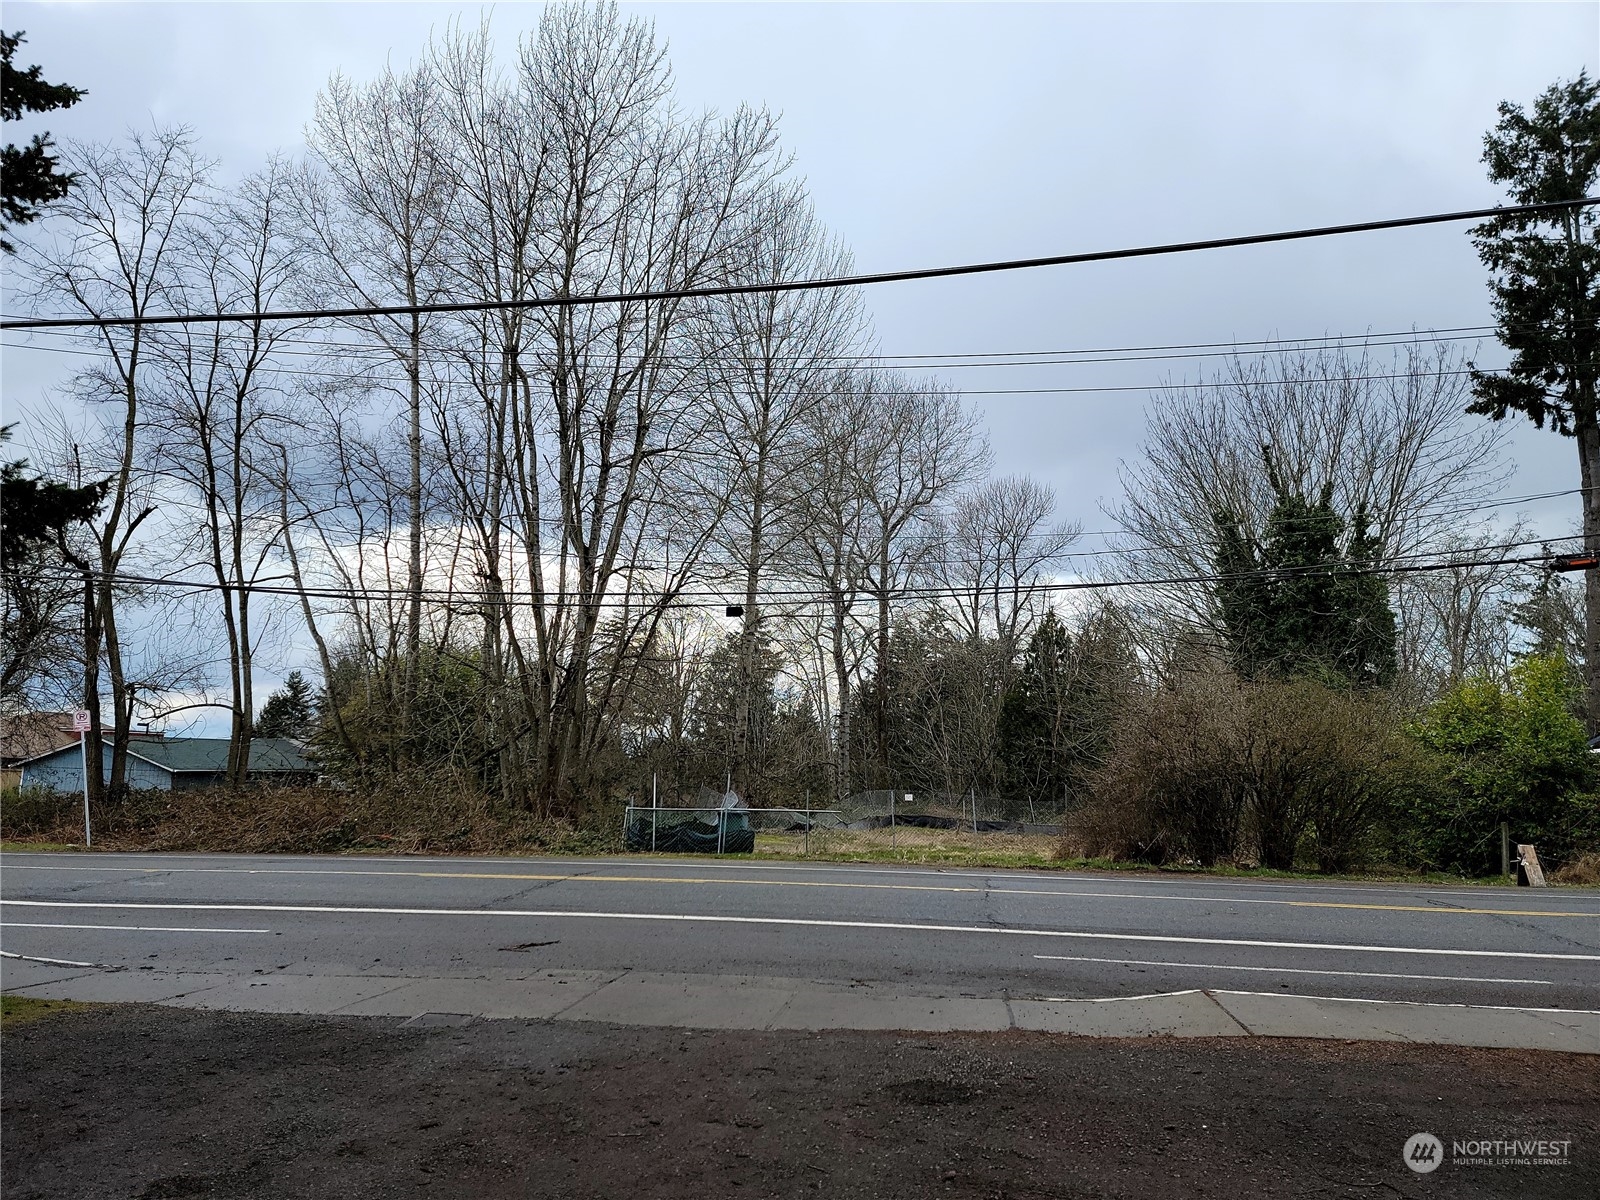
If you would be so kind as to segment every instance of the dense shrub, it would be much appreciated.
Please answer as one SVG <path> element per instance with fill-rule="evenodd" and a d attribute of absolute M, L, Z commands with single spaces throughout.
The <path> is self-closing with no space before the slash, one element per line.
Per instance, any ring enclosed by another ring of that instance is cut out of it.
<path fill-rule="evenodd" d="M 1577 698 L 1569 665 L 1561 655 L 1533 656 L 1516 665 L 1505 682 L 1481 676 L 1466 680 L 1446 693 L 1409 731 L 1417 743 L 1429 751 L 1437 765 L 1438 786 L 1420 792 L 1395 815 L 1394 836 L 1399 852 L 1420 865 L 1475 874 L 1499 870 L 1501 822 L 1508 822 L 1513 841 L 1535 843 L 1542 857 L 1559 864 L 1600 845 L 1600 773 L 1575 710 Z"/>
<path fill-rule="evenodd" d="M 621 809 L 597 810 L 583 823 L 555 822 L 490 804 L 464 781 L 439 774 L 415 772 L 397 777 L 389 786 L 354 789 L 319 787 L 250 787 L 234 792 L 223 788 L 189 791 L 131 791 L 121 803 L 97 806 L 93 813 L 95 847 L 116 850 L 281 853 L 332 853 L 350 851 L 501 853 L 545 850 L 603 852 L 621 848 Z M 82 840 L 82 798 L 30 793 L 27 806 L 7 797 L 3 807 L 5 836 L 74 843 Z"/>
<path fill-rule="evenodd" d="M 1401 721 L 1383 693 L 1351 691 L 1308 679 L 1246 681 L 1218 672 L 1192 672 L 1127 704 L 1115 727 L 1109 757 L 1096 778 L 1095 797 L 1074 823 L 1071 835 L 1093 853 L 1158 862 L 1187 859 L 1206 866 L 1227 859 L 1289 869 L 1303 853 L 1323 871 L 1346 870 L 1370 857 L 1384 816 L 1426 784 L 1426 759 L 1401 735 Z"/>
<path fill-rule="evenodd" d="M 1188 857 L 1208 866 L 1233 855 L 1238 842 L 1244 797 L 1227 751 L 1232 713 L 1213 688 L 1189 679 L 1175 687 L 1159 689 L 1129 700 L 1114 724 L 1107 759 L 1091 781 L 1091 799 L 1072 822 L 1073 832 L 1083 838 L 1090 854 L 1162 863 Z"/>
<path fill-rule="evenodd" d="M 77 800 L 49 790 L 30 786 L 26 789 L 11 787 L 0 790 L 0 837 L 8 838 L 37 836 L 55 828 L 70 820 L 76 811 L 81 824 L 81 792 Z"/>

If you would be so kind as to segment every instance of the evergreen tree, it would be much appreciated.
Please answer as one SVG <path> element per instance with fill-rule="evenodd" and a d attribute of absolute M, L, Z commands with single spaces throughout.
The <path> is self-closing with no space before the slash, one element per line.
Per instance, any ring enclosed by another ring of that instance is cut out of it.
<path fill-rule="evenodd" d="M 1527 589 L 1526 596 L 1512 609 L 1512 622 L 1528 635 L 1525 655 L 1549 657 L 1560 655 L 1579 668 L 1583 663 L 1583 615 L 1581 601 L 1566 584 L 1562 576 L 1553 572 L 1543 572 L 1536 583 Z"/>
<path fill-rule="evenodd" d="M 1073 645 L 1070 633 L 1053 611 L 1048 611 L 1030 639 L 1019 675 L 1006 694 L 999 721 L 999 750 L 1009 790 L 1025 795 L 1062 798 L 1068 785 L 1068 752 Z"/>
<path fill-rule="evenodd" d="M 1500 420 L 1513 411 L 1576 440 L 1580 464 L 1585 549 L 1600 550 L 1600 414 L 1597 410 L 1597 375 L 1600 371 L 1600 218 L 1595 207 L 1574 207 L 1547 214 L 1496 217 L 1472 230 L 1479 256 L 1489 271 L 1499 339 L 1513 353 L 1509 367 L 1502 373 L 1473 372 L 1475 400 L 1468 410 Z M 1580 200 L 1593 194 L 1600 175 L 1600 84 L 1581 72 L 1576 80 L 1548 88 L 1528 110 L 1502 102 L 1496 127 L 1486 135 L 1483 158 L 1491 181 L 1505 184 L 1516 205 Z M 1600 572 L 1586 572 L 1584 662 L 1587 708 L 1593 720 L 1600 720 Z"/>
<path fill-rule="evenodd" d="M 1113 716 L 1138 666 L 1119 619 L 1109 609 L 1086 618 L 1075 639 L 1052 610 L 1033 633 L 1017 678 L 1006 694 L 999 720 L 999 750 L 1006 788 L 1018 800 L 1033 799 L 1050 811 L 1083 792 L 1089 773 L 1100 763 L 1109 740 Z"/>
<path fill-rule="evenodd" d="M 3 201 L 0 205 L 0 231 L 36 220 L 42 206 L 65 195 L 72 182 L 72 177 L 57 170 L 58 159 L 50 153 L 52 145 L 48 134 L 36 134 L 25 148 L 7 143 L 0 151 L 0 178 L 3 182 Z M 46 112 L 75 105 L 86 93 L 81 89 L 63 84 L 50 84 L 41 77 L 41 69 L 37 64 L 24 70 L 13 66 L 13 56 L 26 35 L 0 33 L 0 114 L 7 123 L 20 120 L 24 112 Z M 0 251 L 13 252 L 12 243 L 0 237 Z"/>
<path fill-rule="evenodd" d="M 862 774 L 853 785 L 859 789 L 909 791 L 931 803 L 937 795 L 952 806 L 974 789 L 981 796 L 994 797 L 1002 785 L 998 727 L 1003 704 L 1016 669 L 1009 650 L 999 639 L 954 632 L 942 612 L 931 610 L 892 628 L 885 660 L 873 663 L 851 704 L 855 705 L 846 726 L 864 738 L 877 736 L 868 718 L 869 706 L 876 706 L 880 679 L 885 700 L 882 712 L 888 752 L 887 777 L 861 744 L 853 758 Z"/>
<path fill-rule="evenodd" d="M 317 716 L 315 701 L 311 687 L 300 671 L 294 670 L 286 677 L 283 689 L 272 694 L 263 706 L 254 728 L 255 736 L 289 738 L 302 742 L 308 740 L 315 729 Z"/>
<path fill-rule="evenodd" d="M 769 639 L 759 639 L 754 651 L 747 680 L 740 669 L 740 644 L 738 635 L 730 635 L 710 655 L 690 703 L 689 732 L 694 744 L 698 770 L 704 782 L 715 782 L 718 791 L 729 777 L 742 744 L 747 755 L 748 790 L 755 795 L 744 797 L 752 803 L 763 800 L 773 732 L 779 712 L 777 682 L 783 659 Z M 741 739 L 739 726 L 742 713 L 748 717 L 748 727 Z"/>
<path fill-rule="evenodd" d="M 1518 657 L 1564 661 L 1569 671 L 1574 714 L 1588 727 L 1587 697 L 1584 668 L 1584 612 L 1581 592 L 1559 574 L 1547 571 L 1542 572 L 1537 582 L 1527 589 L 1525 597 L 1512 608 L 1511 617 L 1513 624 L 1523 631 L 1527 640 Z"/>
<path fill-rule="evenodd" d="M 105 481 L 77 487 L 30 473 L 26 459 L 0 463 L 0 576 L 4 592 L 4 621 L 0 625 L 0 698 L 21 699 L 30 680 L 46 675 L 62 685 L 76 654 L 80 653 L 81 583 L 66 576 L 65 537 L 70 527 L 91 520 L 99 511 L 108 485 Z M 0 445 L 10 438 L 10 426 L 0 428 Z"/>
<path fill-rule="evenodd" d="M 55 542 L 70 525 L 91 520 L 98 512 L 108 486 L 105 481 L 77 487 L 30 473 L 27 460 L 19 459 L 0 464 L 0 559 L 9 564 L 28 559 Z M 12 426 L 0 427 L 0 444 L 10 440 Z"/>
<path fill-rule="evenodd" d="M 1312 499 L 1291 491 L 1276 468 L 1269 447 L 1263 450 L 1269 480 L 1276 498 L 1259 546 L 1248 536 L 1238 515 L 1221 511 L 1215 515 L 1218 537 L 1216 601 L 1234 668 L 1245 678 L 1323 673 L 1358 686 L 1388 686 L 1396 670 L 1396 621 L 1388 602 L 1387 583 L 1374 570 L 1382 551 L 1362 511 L 1348 522 L 1333 508 L 1331 483 Z"/>

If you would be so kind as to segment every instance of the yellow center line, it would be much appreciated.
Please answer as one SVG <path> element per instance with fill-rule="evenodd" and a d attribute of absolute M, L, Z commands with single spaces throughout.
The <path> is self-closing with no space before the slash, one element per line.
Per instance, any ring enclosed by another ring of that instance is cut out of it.
<path fill-rule="evenodd" d="M 1448 914 L 1465 914 L 1554 917 L 1600 917 L 1600 913 L 1592 913 L 1534 910 L 1391 905 L 1345 902 L 1282 901 L 1282 903 L 1297 907 L 1360 909 Z"/>
<path fill-rule="evenodd" d="M 1234 897 L 1171 896 L 1134 893 L 1032 888 L 1004 888 L 963 885 L 927 885 L 843 881 L 553 873 L 370 870 L 352 869 L 97 867 L 39 867 L 48 870 L 112 871 L 150 874 L 197 873 L 311 875 L 558 882 L 633 883 L 818 888 L 1054 897 L 1069 897 L 1219 904 L 1259 904 L 1298 907 L 1422 913 L 1438 915 L 1499 915 L 1503 916 L 1600 919 L 1600 913 L 1569 911 L 1444 907 L 1435 906 Z"/>

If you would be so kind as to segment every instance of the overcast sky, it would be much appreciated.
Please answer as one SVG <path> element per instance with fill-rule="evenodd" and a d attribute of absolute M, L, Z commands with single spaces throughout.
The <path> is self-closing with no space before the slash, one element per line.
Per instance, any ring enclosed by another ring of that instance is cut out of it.
<path fill-rule="evenodd" d="M 782 114 L 783 135 L 820 211 L 867 271 L 1072 252 L 1471 208 L 1504 198 L 1484 177 L 1478 155 L 1502 98 L 1525 104 L 1550 84 L 1596 68 L 1600 4 L 1054 5 L 678 4 L 624 7 L 649 16 L 668 45 L 681 100 L 692 107 L 762 103 Z M 1445 226 L 1160 259 L 871 288 L 866 297 L 886 352 L 916 354 L 1136 346 L 1485 325 L 1492 319 L 1482 270 L 1461 226 Z M 22 60 L 91 93 L 77 108 L 6 130 L 13 141 L 45 125 L 58 137 L 110 138 L 151 121 L 192 124 L 229 174 L 253 169 L 272 150 L 296 151 L 318 89 L 335 69 L 359 81 L 416 55 L 432 30 L 486 11 L 477 5 L 401 4 L 8 4 L 3 25 L 28 32 Z M 998 472 L 1031 472 L 1056 488 L 1063 516 L 1102 530 L 1101 503 L 1115 495 L 1117 461 L 1137 454 L 1144 396 L 1136 390 L 1054 396 L 974 397 L 986 418 Z M 950 372 L 966 388 L 1136 387 L 1193 376 L 1200 363 L 1178 362 Z M 1506 495 L 1576 486 L 1576 452 L 1570 442 L 1519 427 L 1511 446 L 1518 468 Z M 4 360 L 6 420 L 42 403 L 62 357 L 9 348 Z M 538 4 L 498 4 L 492 26 L 506 49 L 538 20 Z M 1528 508 L 1548 533 L 1567 533 L 1577 513 L 1575 497 Z M 1505 354 L 1489 340 L 1478 351 L 1481 366 L 1501 365 Z"/>

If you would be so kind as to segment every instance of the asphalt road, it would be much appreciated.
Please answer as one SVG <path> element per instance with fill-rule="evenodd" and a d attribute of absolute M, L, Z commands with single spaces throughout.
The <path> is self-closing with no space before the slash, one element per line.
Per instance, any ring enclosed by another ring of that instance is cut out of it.
<path fill-rule="evenodd" d="M 8 956 L 173 971 L 483 979 L 515 970 L 628 971 L 787 978 L 884 988 L 909 996 L 1094 999 L 1211 988 L 1312 996 L 1586 1010 L 1600 1009 L 1600 893 L 1580 890 L 1512 890 L 925 869 L 890 866 L 738 863 L 674 858 L 426 859 L 15 853 L 0 859 L 1 945 Z"/>

